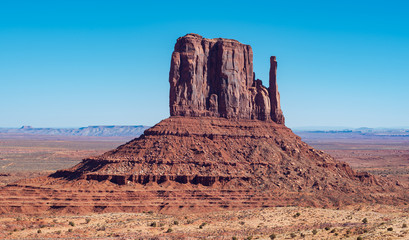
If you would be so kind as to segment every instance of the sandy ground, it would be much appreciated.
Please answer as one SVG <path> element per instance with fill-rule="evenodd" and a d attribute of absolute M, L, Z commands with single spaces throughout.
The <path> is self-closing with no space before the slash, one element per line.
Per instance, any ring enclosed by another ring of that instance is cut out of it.
<path fill-rule="evenodd" d="M 360 237 L 364 239 L 409 239 L 409 207 L 373 206 L 355 206 L 354 208 L 341 210 L 331 209 L 288 207 L 267 208 L 238 211 L 227 211 L 202 214 L 193 214 L 177 216 L 157 214 L 153 212 L 137 213 L 111 213 L 84 215 L 46 216 L 31 216 L 15 214 L 0 217 L 0 238 L 10 239 L 66 238 L 71 239 L 75 238 L 104 239 L 108 238 L 131 239 L 264 239 L 271 239 L 274 233 L 276 239 L 356 239 Z"/>

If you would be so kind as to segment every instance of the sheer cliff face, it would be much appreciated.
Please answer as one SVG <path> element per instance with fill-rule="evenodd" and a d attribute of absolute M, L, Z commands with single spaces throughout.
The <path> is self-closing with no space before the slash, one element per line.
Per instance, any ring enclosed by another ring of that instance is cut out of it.
<path fill-rule="evenodd" d="M 178 39 L 172 56 L 169 80 L 170 84 L 170 116 L 211 116 L 235 119 L 246 119 L 271 120 L 284 125 L 284 119 L 280 107 L 275 74 L 275 69 L 273 78 L 270 70 L 270 88 L 268 89 L 262 85 L 261 80 L 256 80 L 253 71 L 253 53 L 251 47 L 234 40 L 220 38 L 216 39 L 207 39 L 195 34 L 189 34 Z"/>

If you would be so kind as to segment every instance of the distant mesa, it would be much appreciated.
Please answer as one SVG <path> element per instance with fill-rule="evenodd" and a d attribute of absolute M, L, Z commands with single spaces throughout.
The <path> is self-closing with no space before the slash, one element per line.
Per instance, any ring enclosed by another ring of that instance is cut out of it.
<path fill-rule="evenodd" d="M 170 117 L 148 129 L 139 137 L 99 156 L 87 158 L 72 168 L 58 171 L 46 177 L 26 180 L 0 189 L 0 212 L 39 212 L 43 211 L 68 212 L 157 211 L 175 213 L 292 205 L 323 207 L 341 207 L 345 205 L 367 203 L 402 204 L 409 202 L 408 188 L 388 179 L 354 171 L 347 163 L 337 161 L 331 156 L 308 145 L 284 125 L 284 117 L 280 107 L 280 98 L 277 88 L 277 63 L 275 57 L 271 57 L 269 87 L 263 86 L 253 73 L 252 48 L 235 40 L 219 38 L 207 39 L 195 34 L 188 34 L 177 40 L 172 56 L 169 76 L 170 90 Z"/>

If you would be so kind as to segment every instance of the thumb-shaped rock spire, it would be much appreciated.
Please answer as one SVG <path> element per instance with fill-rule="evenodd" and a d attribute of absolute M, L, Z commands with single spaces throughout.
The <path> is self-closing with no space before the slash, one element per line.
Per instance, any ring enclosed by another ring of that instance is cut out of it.
<path fill-rule="evenodd" d="M 280 104 L 280 95 L 278 91 L 277 82 L 277 64 L 276 57 L 271 55 L 270 60 L 270 64 L 269 85 L 269 93 L 271 110 L 270 115 L 271 113 L 271 119 L 275 122 L 279 124 L 285 124 L 285 120 Z"/>

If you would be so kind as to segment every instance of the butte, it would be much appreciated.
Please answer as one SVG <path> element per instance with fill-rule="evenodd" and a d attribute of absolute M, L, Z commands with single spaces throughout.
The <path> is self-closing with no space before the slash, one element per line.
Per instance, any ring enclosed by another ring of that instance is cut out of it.
<path fill-rule="evenodd" d="M 280 103 L 280 97 L 277 87 L 277 64 L 275 56 L 270 58 L 269 87 L 264 87 L 253 71 L 253 53 L 251 47 L 234 40 L 220 38 L 207 39 L 195 34 L 189 34 L 177 40 L 172 56 L 169 77 L 170 89 L 169 104 L 171 116 L 145 131 L 143 135 L 103 155 L 86 159 L 72 168 L 58 171 L 48 176 L 20 181 L 0 189 L 0 212 L 19 212 L 28 213 L 49 212 L 73 212 L 158 211 L 170 213 L 292 205 L 323 207 L 338 207 L 361 203 L 403 204 L 408 202 L 408 192 L 406 187 L 387 179 L 354 171 L 348 164 L 334 160 L 331 156 L 306 144 L 286 126 Z"/>

